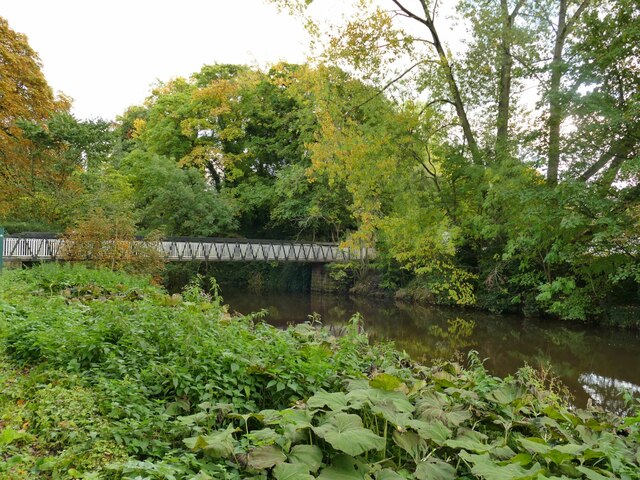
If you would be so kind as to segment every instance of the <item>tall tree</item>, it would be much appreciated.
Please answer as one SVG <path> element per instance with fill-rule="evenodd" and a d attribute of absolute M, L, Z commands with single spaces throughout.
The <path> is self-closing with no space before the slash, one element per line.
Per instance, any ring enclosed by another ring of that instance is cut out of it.
<path fill-rule="evenodd" d="M 55 219 L 56 202 L 51 194 L 53 190 L 42 191 L 40 187 L 55 184 L 54 191 L 63 183 L 67 173 L 62 167 L 59 157 L 53 157 L 50 150 L 43 147 L 46 125 L 55 115 L 68 110 L 71 101 L 62 95 L 56 99 L 42 72 L 39 58 L 29 45 L 26 36 L 13 31 L 6 20 L 0 17 L 0 216 L 33 220 L 47 218 L 47 222 Z"/>
<path fill-rule="evenodd" d="M 62 105 L 56 103 L 53 93 L 42 72 L 40 61 L 35 51 L 30 47 L 26 36 L 11 29 L 6 19 L 0 17 L 0 202 L 0 211 L 11 203 L 12 199 L 33 193 L 33 175 L 36 165 L 31 163 L 30 152 L 33 146 L 25 136 L 23 131 L 18 124 L 19 119 L 43 123 L 54 111 Z"/>
<path fill-rule="evenodd" d="M 509 122 L 511 114 L 511 96 L 513 60 L 512 49 L 512 40 L 515 20 L 524 4 L 524 0 L 519 0 L 511 11 L 507 0 L 500 0 L 500 13 L 501 23 L 500 46 L 500 69 L 498 91 L 498 107 L 496 126 L 496 154 L 499 159 L 508 154 L 509 134 Z"/>
<path fill-rule="evenodd" d="M 572 13 L 568 11 L 572 4 L 571 0 L 558 0 L 557 11 L 557 20 L 555 24 L 555 38 L 550 68 L 551 72 L 547 96 L 549 105 L 548 128 L 548 149 L 547 172 L 547 182 L 553 185 L 558 182 L 558 172 L 560 163 L 561 143 L 561 123 L 564 118 L 563 111 L 563 96 L 561 88 L 562 78 L 567 69 L 564 59 L 564 50 L 567 39 L 574 29 L 580 17 L 589 4 L 591 0 L 581 0 Z"/>

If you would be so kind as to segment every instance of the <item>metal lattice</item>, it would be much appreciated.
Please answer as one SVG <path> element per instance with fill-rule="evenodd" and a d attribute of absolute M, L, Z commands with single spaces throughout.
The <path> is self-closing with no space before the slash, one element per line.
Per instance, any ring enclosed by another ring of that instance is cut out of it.
<path fill-rule="evenodd" d="M 182 238 L 159 241 L 156 245 L 168 261 L 265 261 L 318 263 L 341 262 L 371 258 L 374 253 L 370 248 L 342 248 L 336 243 L 316 243 L 236 239 L 194 239 Z M 8 260 L 37 261 L 55 260 L 61 258 L 64 240 L 53 237 L 32 238 L 8 236 L 4 238 L 4 257 Z"/>

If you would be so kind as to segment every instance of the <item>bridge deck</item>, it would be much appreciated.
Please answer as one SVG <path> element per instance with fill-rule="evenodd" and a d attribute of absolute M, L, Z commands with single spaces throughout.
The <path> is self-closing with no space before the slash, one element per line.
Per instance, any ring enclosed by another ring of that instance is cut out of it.
<path fill-rule="evenodd" d="M 168 239 L 157 243 L 156 247 L 168 261 L 273 261 L 317 263 L 340 262 L 369 258 L 373 256 L 373 249 L 363 248 L 358 249 L 340 248 L 338 244 L 325 243 L 292 242 L 267 240 L 227 239 L 188 239 L 172 240 Z M 52 237 L 34 238 L 15 237 L 7 236 L 4 240 L 4 258 L 8 260 L 41 261 L 63 259 L 63 246 L 64 240 Z"/>

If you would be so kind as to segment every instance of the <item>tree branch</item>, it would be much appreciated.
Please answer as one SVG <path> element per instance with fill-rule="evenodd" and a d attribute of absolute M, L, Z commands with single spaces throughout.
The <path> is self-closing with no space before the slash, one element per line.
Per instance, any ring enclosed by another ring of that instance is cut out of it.
<path fill-rule="evenodd" d="M 524 6 L 525 0 L 519 0 L 511 14 L 509 16 L 509 23 L 512 24 L 519 13 L 520 9 Z"/>
<path fill-rule="evenodd" d="M 420 111 L 418 115 L 418 116 L 422 116 L 422 115 L 426 110 L 428 108 L 437 103 L 447 103 L 453 105 L 455 108 L 455 103 L 448 99 L 440 98 L 431 101 L 424 105 L 424 106 Z"/>
<path fill-rule="evenodd" d="M 591 0 L 583 0 L 572 17 L 567 21 L 564 30 L 563 35 L 570 31 L 583 12 L 588 6 Z"/>
<path fill-rule="evenodd" d="M 425 26 L 429 26 L 426 20 L 419 16 L 415 14 L 409 10 L 397 0 L 392 0 L 394 4 L 396 4 L 401 11 L 405 13 L 406 16 L 415 20 L 425 25 Z"/>
<path fill-rule="evenodd" d="M 622 164 L 628 157 L 633 148 L 633 137 L 627 135 L 614 143 L 607 151 L 603 153 L 597 161 L 577 178 L 581 181 L 586 182 L 603 169 L 610 162 L 609 167 L 603 175 L 607 184 L 612 184 Z"/>
<path fill-rule="evenodd" d="M 380 89 L 373 95 L 364 101 L 352 107 L 347 111 L 345 115 L 349 114 L 354 110 L 360 108 L 365 105 L 379 96 L 387 90 L 396 82 L 400 80 L 412 71 L 416 67 L 424 63 L 428 63 L 428 60 L 423 60 L 414 64 L 404 71 L 399 75 L 388 82 Z"/>

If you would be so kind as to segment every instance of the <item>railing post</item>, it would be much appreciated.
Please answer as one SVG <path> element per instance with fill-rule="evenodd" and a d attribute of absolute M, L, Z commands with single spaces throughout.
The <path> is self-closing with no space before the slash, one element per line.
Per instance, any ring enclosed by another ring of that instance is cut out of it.
<path fill-rule="evenodd" d="M 0 227 L 0 272 L 2 272 L 4 264 L 4 242 L 5 232 L 4 228 Z"/>

